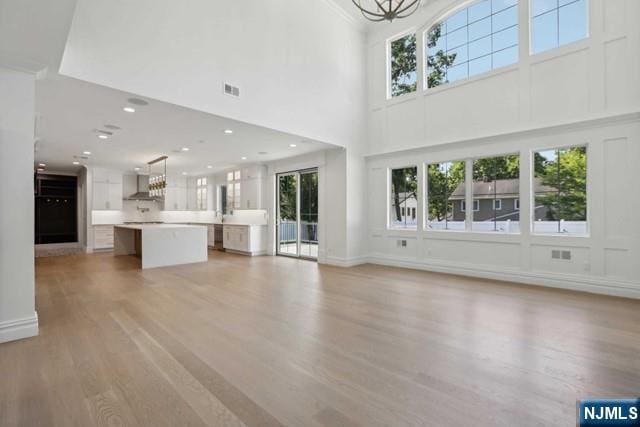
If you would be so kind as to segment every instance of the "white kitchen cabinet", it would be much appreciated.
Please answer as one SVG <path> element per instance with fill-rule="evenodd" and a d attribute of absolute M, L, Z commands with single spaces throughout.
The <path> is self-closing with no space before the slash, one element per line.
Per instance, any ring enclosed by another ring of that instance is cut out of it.
<path fill-rule="evenodd" d="M 114 246 L 114 227 L 111 225 L 97 225 L 93 227 L 94 237 L 94 249 L 112 249 Z"/>
<path fill-rule="evenodd" d="M 186 209 L 191 211 L 198 210 L 197 206 L 196 193 L 196 178 L 190 178 L 186 180 L 186 190 L 185 194 L 186 202 Z"/>
<path fill-rule="evenodd" d="M 267 227 L 262 225 L 231 225 L 223 224 L 223 246 L 227 251 L 236 252 L 253 256 L 256 255 L 262 255 L 266 253 L 266 233 Z"/>
<path fill-rule="evenodd" d="M 164 210 L 169 211 L 183 211 L 188 210 L 187 191 L 187 181 L 185 178 L 172 176 L 167 176 L 167 186 L 164 201 Z M 195 189 L 194 191 L 194 200 L 195 198 Z"/>
<path fill-rule="evenodd" d="M 93 200 L 92 204 L 93 210 L 122 210 L 123 204 L 123 184 L 121 172 L 100 168 L 94 168 L 93 173 L 92 190 Z"/>
<path fill-rule="evenodd" d="M 211 247 L 215 246 L 215 225 L 211 224 L 207 226 L 207 243 L 209 247 Z"/>
<path fill-rule="evenodd" d="M 182 187 L 167 187 L 166 189 L 164 205 L 164 210 L 169 211 L 182 211 L 187 210 L 186 188 Z"/>
<path fill-rule="evenodd" d="M 251 179 L 247 179 L 242 182 L 242 190 L 240 198 L 241 200 L 241 209 L 259 209 L 263 208 L 262 197 L 262 179 L 256 178 Z"/>

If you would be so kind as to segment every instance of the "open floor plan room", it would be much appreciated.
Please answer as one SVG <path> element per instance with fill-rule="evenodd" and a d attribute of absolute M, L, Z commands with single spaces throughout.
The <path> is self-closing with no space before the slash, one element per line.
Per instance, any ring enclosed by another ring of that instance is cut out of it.
<path fill-rule="evenodd" d="M 639 427 L 640 418 L 640 95 L 640 0 L 188 0 L 0 0 L 0 427 L 63 426 L 294 426 L 505 426 Z"/>
<path fill-rule="evenodd" d="M 3 345 L 0 355 L 0 368 L 5 372 L 0 400 L 0 425 L 78 425 L 274 425 L 462 425 L 470 418 L 476 418 L 474 425 L 571 425 L 575 416 L 575 400 L 583 396 L 633 395 L 640 380 L 637 339 L 640 334 L 640 305 L 638 301 L 371 265 L 345 269 L 281 257 L 246 257 L 212 252 L 208 263 L 141 271 L 131 259 L 99 255 L 76 255 L 37 259 L 37 302 L 41 330 L 38 338 Z"/>

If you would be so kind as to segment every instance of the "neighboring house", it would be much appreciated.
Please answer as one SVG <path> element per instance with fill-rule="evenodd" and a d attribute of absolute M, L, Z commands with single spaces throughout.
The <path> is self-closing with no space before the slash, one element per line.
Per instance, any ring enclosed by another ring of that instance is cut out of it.
<path fill-rule="evenodd" d="M 499 221 L 505 221 L 509 220 L 518 221 L 520 217 L 519 179 L 505 179 L 494 181 L 473 181 L 473 221 L 493 221 L 495 211 L 495 219 Z M 460 183 L 449 199 L 453 204 L 453 221 L 464 221 L 466 213 L 465 192 L 464 183 Z M 553 188 L 542 184 L 537 178 L 534 182 L 534 193 L 538 195 L 558 191 Z M 547 208 L 539 204 L 535 209 L 535 220 L 545 220 Z"/>
<path fill-rule="evenodd" d="M 402 192 L 404 193 L 399 193 L 399 197 L 400 213 L 401 218 L 402 219 L 398 220 L 396 213 L 395 207 L 392 200 L 391 211 L 390 213 L 391 217 L 391 223 L 402 224 L 413 224 L 417 223 L 417 211 L 418 203 L 414 193 L 406 193 Z"/>

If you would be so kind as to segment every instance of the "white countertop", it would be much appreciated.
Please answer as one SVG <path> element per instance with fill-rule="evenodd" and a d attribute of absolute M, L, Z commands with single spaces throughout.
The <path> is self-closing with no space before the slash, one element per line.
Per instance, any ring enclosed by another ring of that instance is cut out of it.
<path fill-rule="evenodd" d="M 191 228 L 199 228 L 205 225 L 197 225 L 175 224 L 115 224 L 114 227 L 130 229 L 137 230 L 149 230 L 160 229 Z"/>

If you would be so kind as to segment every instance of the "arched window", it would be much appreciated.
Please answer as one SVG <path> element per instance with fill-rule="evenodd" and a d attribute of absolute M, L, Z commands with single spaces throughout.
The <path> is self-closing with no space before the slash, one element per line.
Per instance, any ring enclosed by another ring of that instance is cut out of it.
<path fill-rule="evenodd" d="M 427 87 L 435 87 L 446 83 L 464 79 L 501 67 L 516 63 L 518 59 L 518 0 L 481 0 L 457 12 L 431 27 L 425 34 L 425 81 Z"/>
<path fill-rule="evenodd" d="M 587 37 L 587 4 L 586 0 L 531 0 L 531 52 L 534 54 L 549 50 L 559 46 L 577 41 Z"/>

